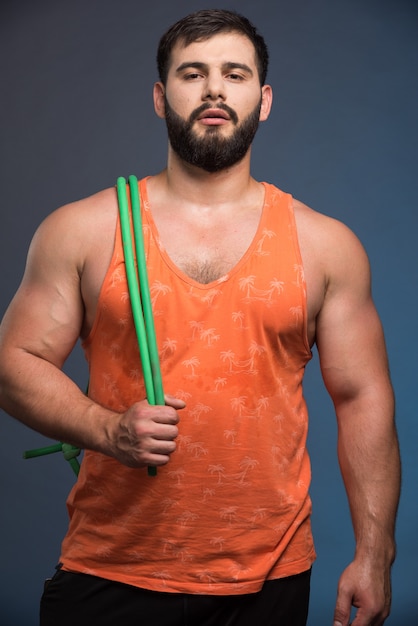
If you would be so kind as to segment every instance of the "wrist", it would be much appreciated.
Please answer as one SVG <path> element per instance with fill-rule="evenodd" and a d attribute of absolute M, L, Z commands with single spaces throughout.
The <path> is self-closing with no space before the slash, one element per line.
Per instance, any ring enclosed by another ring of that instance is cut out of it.
<path fill-rule="evenodd" d="M 115 436 L 115 430 L 117 427 L 120 414 L 95 404 L 91 406 L 90 414 L 85 417 L 89 427 L 86 439 L 86 448 L 108 456 L 113 456 Z"/>
<path fill-rule="evenodd" d="M 355 553 L 355 560 L 360 560 L 364 562 L 369 562 L 374 567 L 378 566 L 386 568 L 392 565 L 396 556 L 396 545 L 393 537 L 389 536 L 384 539 L 380 539 L 379 541 L 367 542 L 368 543 L 360 542 L 357 543 Z"/>

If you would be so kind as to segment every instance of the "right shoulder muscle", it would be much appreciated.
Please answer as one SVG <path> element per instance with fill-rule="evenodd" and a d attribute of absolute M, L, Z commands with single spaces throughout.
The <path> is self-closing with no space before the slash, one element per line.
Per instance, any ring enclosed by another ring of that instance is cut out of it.
<path fill-rule="evenodd" d="M 25 350 L 60 366 L 71 351 L 80 334 L 85 314 L 85 304 L 82 297 L 81 282 L 83 273 L 89 264 L 93 249 L 97 246 L 101 231 L 109 231 L 112 211 L 112 190 L 107 190 L 89 198 L 65 206 L 55 211 L 44 220 L 37 230 L 30 245 L 25 271 L 21 284 L 3 320 L 2 329 L 3 348 L 7 347 Z"/>

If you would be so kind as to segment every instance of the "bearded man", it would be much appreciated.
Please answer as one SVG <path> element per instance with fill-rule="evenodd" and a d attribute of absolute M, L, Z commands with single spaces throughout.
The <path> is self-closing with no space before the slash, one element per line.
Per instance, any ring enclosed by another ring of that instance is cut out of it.
<path fill-rule="evenodd" d="M 338 588 L 334 626 L 348 626 L 352 604 L 357 608 L 355 626 L 381 626 L 390 612 L 390 568 L 395 555 L 394 526 L 399 493 L 399 455 L 393 415 L 393 400 L 382 329 L 370 293 L 370 273 L 366 255 L 356 236 L 342 224 L 311 209 L 273 185 L 256 181 L 250 174 L 251 145 L 259 123 L 269 118 L 273 90 L 266 82 L 268 55 L 264 40 L 246 18 L 226 10 L 199 11 L 177 22 L 161 39 L 158 52 L 159 81 L 153 86 L 155 112 L 168 123 L 168 165 L 161 173 L 139 180 L 144 243 L 166 403 L 148 403 L 129 302 L 116 191 L 113 187 L 53 212 L 40 226 L 32 242 L 24 279 L 2 323 L 0 353 L 1 407 L 32 428 L 85 450 L 80 475 L 67 501 L 70 519 L 56 573 L 47 586 L 41 602 L 41 626 L 113 626 L 118 623 L 124 626 L 304 626 L 307 620 L 310 573 L 316 555 L 311 533 L 310 466 L 306 446 L 308 419 L 302 388 L 304 370 L 316 342 L 325 384 L 334 402 L 338 424 L 339 460 L 349 500 L 356 540 L 355 558 L 342 574 Z M 80 336 L 90 371 L 89 393 L 85 396 L 61 369 Z M 156 477 L 146 474 L 149 466 L 159 468 Z"/>

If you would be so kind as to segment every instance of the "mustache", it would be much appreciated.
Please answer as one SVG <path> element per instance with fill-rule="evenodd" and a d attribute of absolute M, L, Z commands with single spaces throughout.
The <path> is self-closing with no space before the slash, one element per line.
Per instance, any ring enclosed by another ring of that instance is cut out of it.
<path fill-rule="evenodd" d="M 238 116 L 236 112 L 232 108 L 227 105 L 223 103 L 216 104 L 204 103 L 199 107 L 192 112 L 189 118 L 189 124 L 191 124 L 206 110 L 214 108 L 224 110 L 229 116 L 232 121 L 236 126 L 238 123 Z"/>

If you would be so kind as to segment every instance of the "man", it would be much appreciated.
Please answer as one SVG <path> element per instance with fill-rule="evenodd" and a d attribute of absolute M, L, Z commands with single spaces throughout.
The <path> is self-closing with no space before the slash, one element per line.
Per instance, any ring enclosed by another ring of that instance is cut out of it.
<path fill-rule="evenodd" d="M 393 415 L 393 401 L 382 329 L 371 298 L 368 259 L 356 237 L 343 224 L 313 211 L 271 185 L 257 182 L 250 175 L 251 144 L 259 122 L 269 118 L 273 89 L 265 83 L 268 55 L 263 39 L 246 19 L 229 11 L 200 11 L 178 22 L 161 38 L 158 54 L 160 80 L 154 87 L 154 110 L 167 124 L 169 141 L 167 169 L 139 182 L 149 278 L 166 398 L 164 406 L 150 406 L 146 399 L 127 290 L 115 188 L 57 210 L 40 226 L 31 245 L 23 281 L 2 323 L 0 363 L 2 407 L 18 419 L 48 436 L 86 449 L 80 476 L 68 499 L 70 521 L 58 568 L 41 601 L 42 626 L 74 624 L 179 626 L 184 625 L 304 625 L 307 618 L 310 570 L 315 557 L 310 528 L 309 461 L 306 449 L 307 415 L 302 392 L 303 372 L 316 342 L 324 380 L 337 410 L 339 460 L 349 500 L 356 541 L 356 553 L 339 582 L 333 626 L 348 626 L 352 605 L 358 610 L 352 626 L 381 626 L 390 611 L 390 568 L 395 556 L 394 528 L 399 492 L 399 455 Z M 80 336 L 90 368 L 89 396 L 84 395 L 60 369 Z M 147 476 L 147 466 L 157 466 L 157 477 Z"/>

